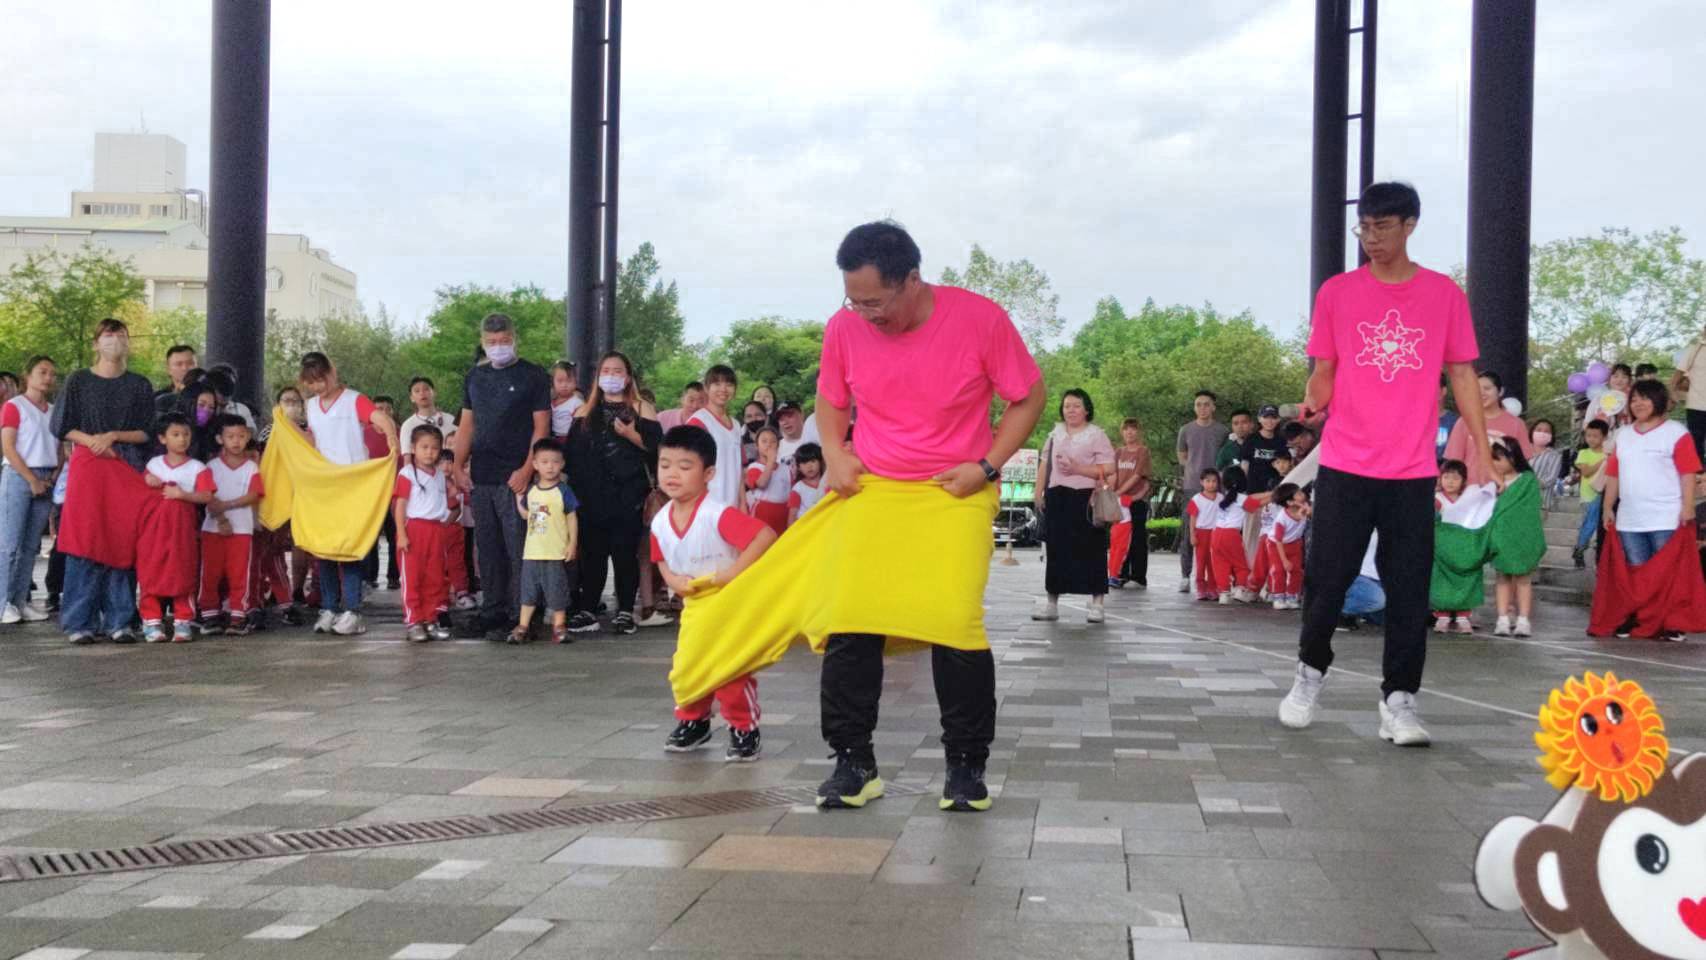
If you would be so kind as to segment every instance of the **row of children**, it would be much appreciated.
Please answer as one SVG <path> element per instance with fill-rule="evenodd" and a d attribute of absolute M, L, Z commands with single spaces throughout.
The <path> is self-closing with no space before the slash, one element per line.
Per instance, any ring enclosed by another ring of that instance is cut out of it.
<path fill-rule="evenodd" d="M 1240 465 L 1200 471 L 1201 490 L 1186 504 L 1183 536 L 1190 536 L 1194 551 L 1194 591 L 1198 600 L 1250 603 L 1265 595 L 1275 610 L 1300 609 L 1304 539 L 1310 508 L 1310 494 L 1300 485 L 1283 480 L 1293 467 L 1290 452 L 1282 450 L 1273 457 L 1274 477 L 1269 491 L 1250 493 L 1248 475 Z M 1256 518 L 1254 543 L 1246 542 L 1246 529 L 1252 526 L 1251 517 Z"/>

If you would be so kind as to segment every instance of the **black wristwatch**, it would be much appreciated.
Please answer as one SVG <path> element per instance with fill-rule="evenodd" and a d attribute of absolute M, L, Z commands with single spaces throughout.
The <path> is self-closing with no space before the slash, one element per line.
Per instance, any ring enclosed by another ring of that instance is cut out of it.
<path fill-rule="evenodd" d="M 999 482 L 1001 478 L 1001 471 L 995 467 L 986 459 L 980 459 L 977 463 L 982 469 L 988 482 L 993 484 Z"/>

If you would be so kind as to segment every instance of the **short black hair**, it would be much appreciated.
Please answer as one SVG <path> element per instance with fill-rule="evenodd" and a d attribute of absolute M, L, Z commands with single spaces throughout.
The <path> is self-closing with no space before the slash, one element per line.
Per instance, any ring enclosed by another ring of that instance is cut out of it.
<path fill-rule="evenodd" d="M 414 386 L 418 384 L 424 383 L 431 389 L 436 390 L 435 384 L 429 377 L 417 375 L 410 380 L 408 386 L 411 391 Z"/>
<path fill-rule="evenodd" d="M 236 380 L 222 369 L 215 367 L 207 372 L 203 380 L 220 396 L 229 397 L 234 394 L 236 387 Z"/>
<path fill-rule="evenodd" d="M 821 465 L 825 463 L 822 449 L 819 444 L 807 442 L 802 444 L 796 449 L 794 460 L 796 466 L 808 462 L 816 462 Z"/>
<path fill-rule="evenodd" d="M 764 408 L 763 404 L 757 401 L 749 401 L 742 407 L 743 416 L 750 409 L 755 407 L 768 418 L 768 411 Z"/>
<path fill-rule="evenodd" d="M 1465 462 L 1455 459 L 1447 459 L 1440 462 L 1439 471 L 1440 475 L 1453 474 L 1467 482 L 1468 473 Z"/>
<path fill-rule="evenodd" d="M 377 395 L 372 398 L 372 402 L 376 405 L 383 403 L 395 407 L 395 401 L 393 397 L 386 395 Z"/>
<path fill-rule="evenodd" d="M 1608 435 L 1610 432 L 1610 427 L 1606 420 L 1600 419 L 1595 419 L 1590 421 L 1584 426 L 1584 430 L 1596 430 L 1603 435 Z"/>
<path fill-rule="evenodd" d="M 1491 456 L 1493 460 L 1507 460 L 1518 474 L 1529 472 L 1532 468 L 1516 439 L 1511 437 L 1503 437 L 1493 441 L 1490 445 Z"/>
<path fill-rule="evenodd" d="M 1087 422 L 1094 422 L 1094 404 L 1088 393 L 1080 388 L 1070 388 L 1063 393 L 1059 407 L 1059 416 L 1064 420 L 1064 403 L 1067 398 L 1074 397 L 1079 398 L 1085 409 Z"/>
<path fill-rule="evenodd" d="M 1496 371 L 1486 370 L 1478 373 L 1479 378 L 1486 379 L 1492 382 L 1496 389 L 1503 395 L 1504 385 L 1501 377 Z"/>
<path fill-rule="evenodd" d="M 1232 412 L 1229 419 L 1235 419 L 1241 416 L 1255 420 L 1254 414 L 1246 408 L 1241 408 Z"/>
<path fill-rule="evenodd" d="M 706 385 L 700 381 L 692 381 L 685 385 L 682 391 L 684 393 L 691 391 L 697 391 L 702 392 L 706 390 Z"/>
<path fill-rule="evenodd" d="M 1196 398 L 1207 396 L 1212 401 L 1218 401 L 1218 396 L 1212 391 L 1204 388 L 1197 390 L 1193 397 L 1193 403 Z"/>
<path fill-rule="evenodd" d="M 660 449 L 684 450 L 696 454 L 707 468 L 716 466 L 717 456 L 716 442 L 709 432 L 696 426 L 683 425 L 671 428 L 663 436 L 660 442 Z"/>
<path fill-rule="evenodd" d="M 122 321 L 109 316 L 98 323 L 91 340 L 97 340 L 102 336 L 109 333 L 129 333 L 128 326 Z"/>
<path fill-rule="evenodd" d="M 1199 473 L 1199 481 L 1207 479 L 1212 476 L 1218 482 L 1220 479 L 1220 472 L 1214 468 L 1206 468 Z"/>
<path fill-rule="evenodd" d="M 707 385 L 723 382 L 738 386 L 738 378 L 734 369 L 726 364 L 714 364 L 707 369 L 704 381 Z"/>
<path fill-rule="evenodd" d="M 193 355 L 197 352 L 194 347 L 190 345 L 180 343 L 172 346 L 167 349 L 165 356 L 168 361 L 174 356 L 181 353 L 189 353 Z"/>
<path fill-rule="evenodd" d="M 1633 378 L 1634 374 L 1630 365 L 1622 362 L 1617 362 L 1611 368 L 1610 373 L 1614 374 L 1620 372 Z"/>
<path fill-rule="evenodd" d="M 332 370 L 332 366 L 328 358 L 324 353 L 317 351 L 311 351 L 303 355 L 300 362 L 299 379 L 311 382 L 326 378 Z"/>
<path fill-rule="evenodd" d="M 899 223 L 891 220 L 883 220 L 860 225 L 849 231 L 838 248 L 836 258 L 837 267 L 844 272 L 854 272 L 866 266 L 875 266 L 884 285 L 890 287 L 903 283 L 921 264 L 921 253 L 915 241 Z"/>
<path fill-rule="evenodd" d="M 1358 218 L 1380 219 L 1394 215 L 1402 220 L 1419 219 L 1421 208 L 1419 194 L 1411 184 L 1400 182 L 1378 182 L 1368 186 L 1358 199 L 1356 213 Z"/>
<path fill-rule="evenodd" d="M 436 425 L 423 423 L 412 429 L 410 436 L 410 444 L 411 448 L 422 436 L 430 436 L 436 440 L 442 445 L 443 441 L 443 434 Z"/>
<path fill-rule="evenodd" d="M 1637 378 L 1648 376 L 1656 376 L 1658 373 L 1658 367 L 1651 363 L 1642 363 L 1637 365 L 1634 369 L 1633 375 Z"/>
<path fill-rule="evenodd" d="M 1669 411 L 1671 403 L 1670 391 L 1662 382 L 1651 380 L 1642 380 L 1634 383 L 1631 389 L 1631 398 L 1638 395 L 1646 398 L 1653 404 L 1655 416 L 1663 416 Z"/>
<path fill-rule="evenodd" d="M 159 415 L 156 419 L 154 427 L 154 435 L 158 438 L 163 437 L 169 428 L 176 425 L 185 427 L 193 433 L 194 429 L 192 422 L 188 416 L 179 410 L 172 410 Z"/>
<path fill-rule="evenodd" d="M 1271 502 L 1283 506 L 1289 503 L 1303 488 L 1295 483 L 1286 482 L 1278 485 L 1273 492 Z"/>
<path fill-rule="evenodd" d="M 1284 438 L 1288 441 L 1293 440 L 1304 434 L 1308 434 L 1314 437 L 1314 430 L 1305 424 L 1299 421 L 1292 421 L 1284 427 L 1282 433 Z"/>
<path fill-rule="evenodd" d="M 0 380 L 10 381 L 15 385 L 20 383 L 19 377 L 16 373 L 9 371 L 0 371 Z M 26 371 L 30 368 L 26 367 Z"/>
<path fill-rule="evenodd" d="M 554 438 L 546 437 L 533 443 L 529 456 L 535 456 L 541 453 L 554 453 L 561 457 L 567 458 L 562 446 Z"/>
<path fill-rule="evenodd" d="M 246 430 L 250 429 L 248 423 L 241 416 L 234 414 L 220 414 L 213 417 L 209 425 L 209 430 L 212 436 L 220 437 L 225 429 L 234 425 L 241 427 Z"/>
<path fill-rule="evenodd" d="M 221 372 L 229 376 L 234 380 L 238 379 L 235 366 L 229 363 L 223 362 L 209 366 L 210 372 Z"/>

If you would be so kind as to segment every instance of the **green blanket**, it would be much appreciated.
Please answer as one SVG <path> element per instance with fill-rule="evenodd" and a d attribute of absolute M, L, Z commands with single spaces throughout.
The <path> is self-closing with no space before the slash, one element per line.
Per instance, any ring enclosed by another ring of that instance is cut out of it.
<path fill-rule="evenodd" d="M 1538 567 L 1546 549 L 1541 511 L 1540 489 L 1534 473 L 1526 472 L 1500 494 L 1488 528 L 1491 533 L 1490 551 L 1494 570 L 1506 575 L 1525 575 L 1533 573 Z"/>
<path fill-rule="evenodd" d="M 1430 585 L 1430 603 L 1435 611 L 1463 611 L 1478 608 L 1485 600 L 1484 567 L 1490 560 L 1498 573 L 1510 575 L 1530 574 L 1537 568 L 1546 548 L 1540 510 L 1540 490 L 1533 473 L 1525 473 L 1498 496 L 1490 519 L 1484 527 L 1474 529 L 1436 519 L 1434 560 Z"/>
<path fill-rule="evenodd" d="M 1490 526 L 1472 529 L 1436 519 L 1434 559 L 1430 587 L 1430 604 L 1435 611 L 1454 612 L 1475 610 L 1485 601 L 1483 568 L 1489 552 Z"/>

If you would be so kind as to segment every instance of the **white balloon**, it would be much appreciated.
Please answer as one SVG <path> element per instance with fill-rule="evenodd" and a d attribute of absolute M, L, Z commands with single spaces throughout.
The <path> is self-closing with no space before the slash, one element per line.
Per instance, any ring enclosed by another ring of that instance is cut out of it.
<path fill-rule="evenodd" d="M 1503 399 L 1502 404 L 1503 408 L 1513 416 L 1521 416 L 1523 409 L 1521 401 L 1514 397 L 1508 397 Z"/>
<path fill-rule="evenodd" d="M 1590 404 L 1597 404 L 1602 396 L 1610 389 L 1603 384 L 1596 384 L 1589 387 L 1585 393 L 1585 395 Z"/>

